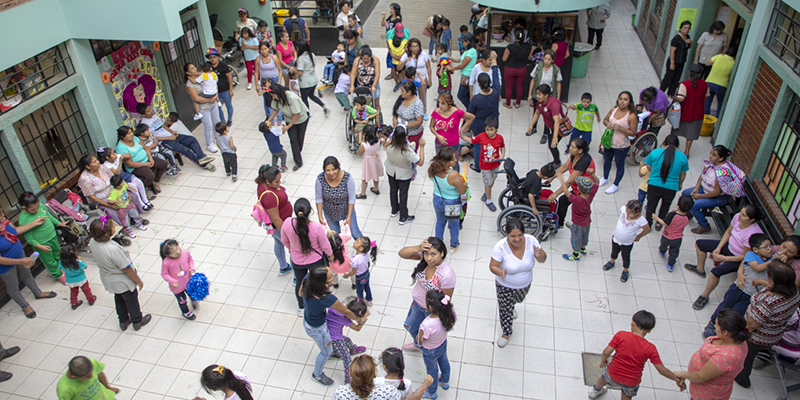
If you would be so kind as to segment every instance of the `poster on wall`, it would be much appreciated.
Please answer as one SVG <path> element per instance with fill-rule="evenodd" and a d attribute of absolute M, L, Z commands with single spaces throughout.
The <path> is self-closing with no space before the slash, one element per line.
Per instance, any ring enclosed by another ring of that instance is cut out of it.
<path fill-rule="evenodd" d="M 163 119 L 167 118 L 169 112 L 158 73 L 158 69 L 151 50 L 138 41 L 132 41 L 105 58 L 111 68 L 107 71 L 108 75 L 104 77 L 104 82 L 109 83 L 124 124 L 135 128 L 141 117 L 137 112 L 136 108 L 139 103 L 144 103 L 152 106 L 156 114 Z M 105 62 L 100 63 L 105 66 Z"/>

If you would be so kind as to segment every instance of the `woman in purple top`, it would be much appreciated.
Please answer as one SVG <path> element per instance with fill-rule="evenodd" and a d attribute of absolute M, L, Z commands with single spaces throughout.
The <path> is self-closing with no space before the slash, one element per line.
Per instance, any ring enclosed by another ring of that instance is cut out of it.
<path fill-rule="evenodd" d="M 447 251 L 446 245 L 440 238 L 430 237 L 422 241 L 420 245 L 404 247 L 398 253 L 401 258 L 411 260 L 419 260 L 419 263 L 411 275 L 414 282 L 412 293 L 413 300 L 403 326 L 410 333 L 413 341 L 402 346 L 405 351 L 419 351 L 420 347 L 416 339 L 421 322 L 430 315 L 426 305 L 426 295 L 429 290 L 439 290 L 452 298 L 456 281 L 456 276 L 450 264 L 446 261 Z"/>
<path fill-rule="evenodd" d="M 310 220 L 311 206 L 309 200 L 300 197 L 294 204 L 295 217 L 286 219 L 281 228 L 281 242 L 289 249 L 291 262 L 296 282 L 295 292 L 298 303 L 298 315 L 303 316 L 304 303 L 300 293 L 300 284 L 311 268 L 324 264 L 323 256 L 332 261 L 332 249 L 326 234 L 326 230 L 323 225 Z"/>
<path fill-rule="evenodd" d="M 640 102 L 644 107 L 644 109 L 653 113 L 660 113 L 666 115 L 670 105 L 670 101 L 665 93 L 659 89 L 652 86 L 642 90 L 640 93 Z M 657 136 L 662 126 L 654 127 L 652 123 L 653 119 L 651 115 L 651 124 L 649 130 L 647 131 L 654 132 Z"/>

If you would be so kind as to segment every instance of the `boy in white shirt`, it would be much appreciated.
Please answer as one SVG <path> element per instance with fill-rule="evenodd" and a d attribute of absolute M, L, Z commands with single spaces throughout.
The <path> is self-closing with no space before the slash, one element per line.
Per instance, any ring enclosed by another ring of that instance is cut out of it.
<path fill-rule="evenodd" d="M 331 53 L 332 63 L 326 64 L 324 68 L 323 83 L 329 84 L 333 83 L 334 71 L 336 66 L 343 63 L 346 56 L 345 49 L 345 42 L 340 42 L 337 46 L 336 50 Z"/>

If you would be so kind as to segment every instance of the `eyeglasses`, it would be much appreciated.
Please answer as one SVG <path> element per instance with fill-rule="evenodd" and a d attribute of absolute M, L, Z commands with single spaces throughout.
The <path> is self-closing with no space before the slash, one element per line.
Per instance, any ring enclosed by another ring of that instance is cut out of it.
<path fill-rule="evenodd" d="M 773 247 L 770 245 L 766 245 L 768 246 L 755 247 L 758 249 L 770 249 Z"/>

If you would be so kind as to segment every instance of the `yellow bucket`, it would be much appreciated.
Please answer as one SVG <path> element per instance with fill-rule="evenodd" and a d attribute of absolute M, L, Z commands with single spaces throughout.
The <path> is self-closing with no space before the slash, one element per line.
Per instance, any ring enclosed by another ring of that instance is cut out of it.
<path fill-rule="evenodd" d="M 289 9 L 279 9 L 274 11 L 274 15 L 276 16 L 278 20 L 278 24 L 283 25 L 284 20 L 289 17 Z"/>
<path fill-rule="evenodd" d="M 707 137 L 712 136 L 715 126 L 717 122 L 717 118 L 713 116 L 709 115 L 704 115 L 703 125 L 701 129 L 700 136 Z"/>

